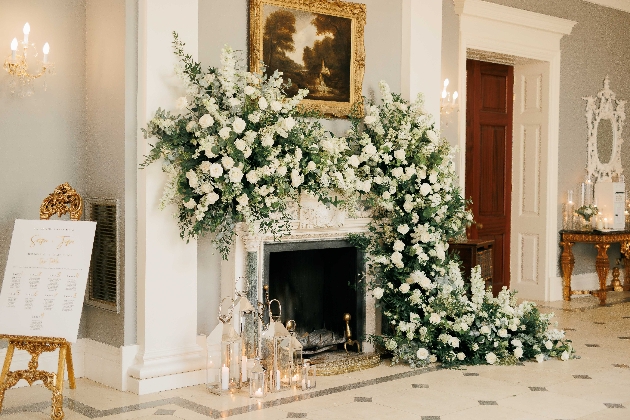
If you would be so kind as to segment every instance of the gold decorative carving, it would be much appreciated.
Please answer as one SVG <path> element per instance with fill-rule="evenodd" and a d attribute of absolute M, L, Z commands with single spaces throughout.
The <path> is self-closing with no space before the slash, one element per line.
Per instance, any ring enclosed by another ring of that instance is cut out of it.
<path fill-rule="evenodd" d="M 630 290 L 630 231 L 606 232 L 588 231 L 590 232 L 566 231 L 561 231 L 561 240 L 560 244 L 563 248 L 561 259 L 561 264 L 563 275 L 563 297 L 565 301 L 571 301 L 571 294 L 584 294 L 589 293 L 598 297 L 600 301 L 600 305 L 605 305 L 607 296 L 606 280 L 610 265 L 609 259 L 606 252 L 612 243 L 620 243 L 621 247 L 621 252 L 624 256 L 625 272 L 623 290 Z M 595 265 L 600 285 L 599 290 L 593 291 L 571 291 L 571 277 L 575 261 L 572 251 L 572 246 L 576 243 L 593 243 L 598 251 Z M 617 282 L 619 282 L 618 278 L 619 274 L 617 274 Z"/>
<path fill-rule="evenodd" d="M 43 201 L 40 207 L 40 219 L 47 220 L 52 216 L 56 214 L 60 217 L 65 214 L 69 213 L 71 220 L 80 220 L 83 210 L 83 201 L 81 197 L 68 183 L 64 183 L 55 188 L 55 190 L 47 197 Z"/>
<path fill-rule="evenodd" d="M 623 286 L 622 286 L 619 278 L 620 276 L 620 271 L 619 267 L 614 267 L 612 271 L 612 280 L 611 284 L 613 291 L 623 291 Z"/>
<path fill-rule="evenodd" d="M 249 13 L 250 33 L 249 37 L 250 71 L 259 72 L 261 68 L 261 63 L 263 56 L 263 32 L 264 28 L 263 15 L 263 5 L 270 5 L 351 19 L 352 23 L 351 34 L 350 101 L 344 102 L 306 99 L 302 102 L 303 108 L 316 110 L 325 114 L 340 117 L 344 117 L 350 114 L 355 103 L 362 104 L 362 89 L 365 65 L 364 29 L 366 22 L 366 8 L 365 4 L 346 2 L 338 0 L 249 0 Z M 361 115 L 364 109 L 360 105 L 357 110 Z"/>
<path fill-rule="evenodd" d="M 375 353 L 361 354 L 352 353 L 347 355 L 344 353 L 345 357 L 332 357 L 327 354 L 334 355 L 336 353 L 328 353 L 321 356 L 314 357 L 310 359 L 312 365 L 316 366 L 318 376 L 330 376 L 349 373 L 351 372 L 373 368 L 380 364 L 380 355 Z"/>
<path fill-rule="evenodd" d="M 7 339 L 9 343 L 0 379 L 0 411 L 1 411 L 6 390 L 14 386 L 19 380 L 24 379 L 31 385 L 37 381 L 42 381 L 45 387 L 52 392 L 51 420 L 60 420 L 64 419 L 62 389 L 63 391 L 64 364 L 67 363 L 69 386 L 74 390 L 76 386 L 71 351 L 71 344 L 62 338 L 55 338 L 31 336 L 0 335 L 1 339 Z M 56 374 L 38 369 L 38 358 L 44 352 L 51 352 L 59 349 L 58 369 Z M 31 357 L 26 370 L 9 371 L 15 348 L 29 352 Z"/>

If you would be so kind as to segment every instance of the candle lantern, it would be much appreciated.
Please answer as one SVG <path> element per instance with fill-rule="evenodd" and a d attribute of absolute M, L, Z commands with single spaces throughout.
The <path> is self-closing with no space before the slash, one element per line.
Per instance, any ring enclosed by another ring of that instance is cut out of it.
<path fill-rule="evenodd" d="M 286 328 L 290 335 L 282 340 L 281 346 L 286 349 L 291 365 L 291 386 L 301 387 L 301 383 L 303 359 L 303 347 L 295 335 L 296 324 L 294 320 L 289 320 L 286 324 Z"/>
<path fill-rule="evenodd" d="M 207 338 L 208 351 L 207 376 L 206 385 L 209 390 L 214 393 L 220 395 L 238 390 L 240 388 L 242 375 L 241 367 L 242 347 L 242 340 L 240 336 L 236 331 L 231 322 L 234 305 L 233 303 L 227 315 L 221 315 L 221 304 L 219 307 L 219 323 Z"/>
<path fill-rule="evenodd" d="M 266 374 L 260 362 L 260 359 L 255 359 L 254 364 L 251 370 L 249 378 L 249 394 L 250 398 L 265 398 L 267 391 L 266 386 L 266 382 L 265 378 Z"/>
<path fill-rule="evenodd" d="M 301 384 L 302 390 L 313 389 L 316 387 L 316 368 L 313 364 L 312 366 L 307 360 L 302 367 L 302 382 Z"/>
<path fill-rule="evenodd" d="M 292 374 L 293 360 L 293 355 L 290 351 L 291 347 L 290 343 L 293 338 L 279 320 L 281 315 L 281 307 L 278 299 L 274 299 L 269 302 L 269 308 L 270 322 L 266 329 L 262 334 L 261 339 L 261 348 L 263 364 L 268 373 L 269 379 L 269 388 L 271 392 L 277 392 L 283 389 L 290 387 Z M 275 316 L 271 314 L 271 303 L 277 302 L 280 309 L 279 315 Z"/>

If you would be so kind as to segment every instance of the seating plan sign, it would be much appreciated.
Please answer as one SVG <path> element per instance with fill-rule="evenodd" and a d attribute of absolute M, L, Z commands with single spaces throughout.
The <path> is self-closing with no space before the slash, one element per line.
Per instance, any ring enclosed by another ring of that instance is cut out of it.
<path fill-rule="evenodd" d="M 96 224 L 95 222 L 79 221 L 19 220 L 15 222 L 0 298 L 0 334 L 65 338 L 69 342 L 76 342 L 89 269 Z"/>

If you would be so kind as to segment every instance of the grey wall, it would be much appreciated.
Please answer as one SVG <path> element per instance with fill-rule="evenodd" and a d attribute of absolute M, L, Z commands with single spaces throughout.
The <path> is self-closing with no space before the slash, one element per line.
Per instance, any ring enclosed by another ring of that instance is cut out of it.
<path fill-rule="evenodd" d="M 367 21 L 365 29 L 366 66 L 362 93 L 369 98 L 375 96 L 379 100 L 378 85 L 381 80 L 388 81 L 392 92 L 400 92 L 401 87 L 402 19 L 402 0 L 365 0 L 359 2 L 367 5 Z M 205 66 L 218 66 L 221 49 L 226 43 L 234 49 L 242 51 L 243 63 L 247 66 L 248 18 L 248 0 L 199 0 L 199 61 Z M 206 334 L 217 324 L 216 316 L 220 297 L 220 258 L 213 249 L 208 239 L 201 238 L 198 243 L 198 306 L 199 310 L 198 325 L 199 333 Z M 349 123 L 345 120 L 336 119 L 324 121 L 326 127 L 340 136 L 349 128 Z"/>
<path fill-rule="evenodd" d="M 14 223 L 14 219 L 39 219 L 39 208 L 43 199 L 58 185 L 67 182 L 81 192 L 85 185 L 81 176 L 80 153 L 85 135 L 85 0 L 25 1 L 0 0 L 0 56 L 2 60 L 10 53 L 9 44 L 15 36 L 21 41 L 23 24 L 28 21 L 31 27 L 29 41 L 35 43 L 41 57 L 41 48 L 46 41 L 50 44 L 50 61 L 55 63 L 55 75 L 46 75 L 47 91 L 44 92 L 42 79 L 35 81 L 35 95 L 23 98 L 11 95 L 8 88 L 9 76 L 4 70 L 0 71 L 0 283 L 3 277 Z"/>
<path fill-rule="evenodd" d="M 557 209 L 558 227 L 562 226 L 561 204 L 566 200 L 567 190 L 573 189 L 576 198 L 579 191 L 579 183 L 585 179 L 587 156 L 587 128 L 584 114 L 585 106 L 584 96 L 594 96 L 602 89 L 604 78 L 609 75 L 612 90 L 616 93 L 618 99 L 630 100 L 630 79 L 628 71 L 630 65 L 630 14 L 579 0 L 487 0 L 495 3 L 576 21 L 572 33 L 561 40 L 561 70 L 560 103 L 558 205 Z M 443 49 L 452 52 L 458 29 L 458 23 L 450 0 L 444 1 Z M 578 244 L 574 248 L 576 263 L 574 274 L 594 272 L 595 250 L 590 246 Z M 622 149 L 622 163 L 626 171 L 630 170 L 630 143 L 625 142 Z M 446 53 L 444 67 L 456 69 L 457 57 Z M 619 256 L 619 247 L 612 246 L 608 255 L 613 259 Z M 627 139 L 630 127 L 625 130 Z"/>

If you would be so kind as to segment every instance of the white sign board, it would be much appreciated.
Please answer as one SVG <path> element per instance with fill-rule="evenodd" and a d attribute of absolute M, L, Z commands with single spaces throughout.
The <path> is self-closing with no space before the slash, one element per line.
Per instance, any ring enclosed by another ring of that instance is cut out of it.
<path fill-rule="evenodd" d="M 71 342 L 76 342 L 86 286 L 96 226 L 96 222 L 45 220 L 16 220 L 0 296 L 0 334 L 65 338 Z"/>

